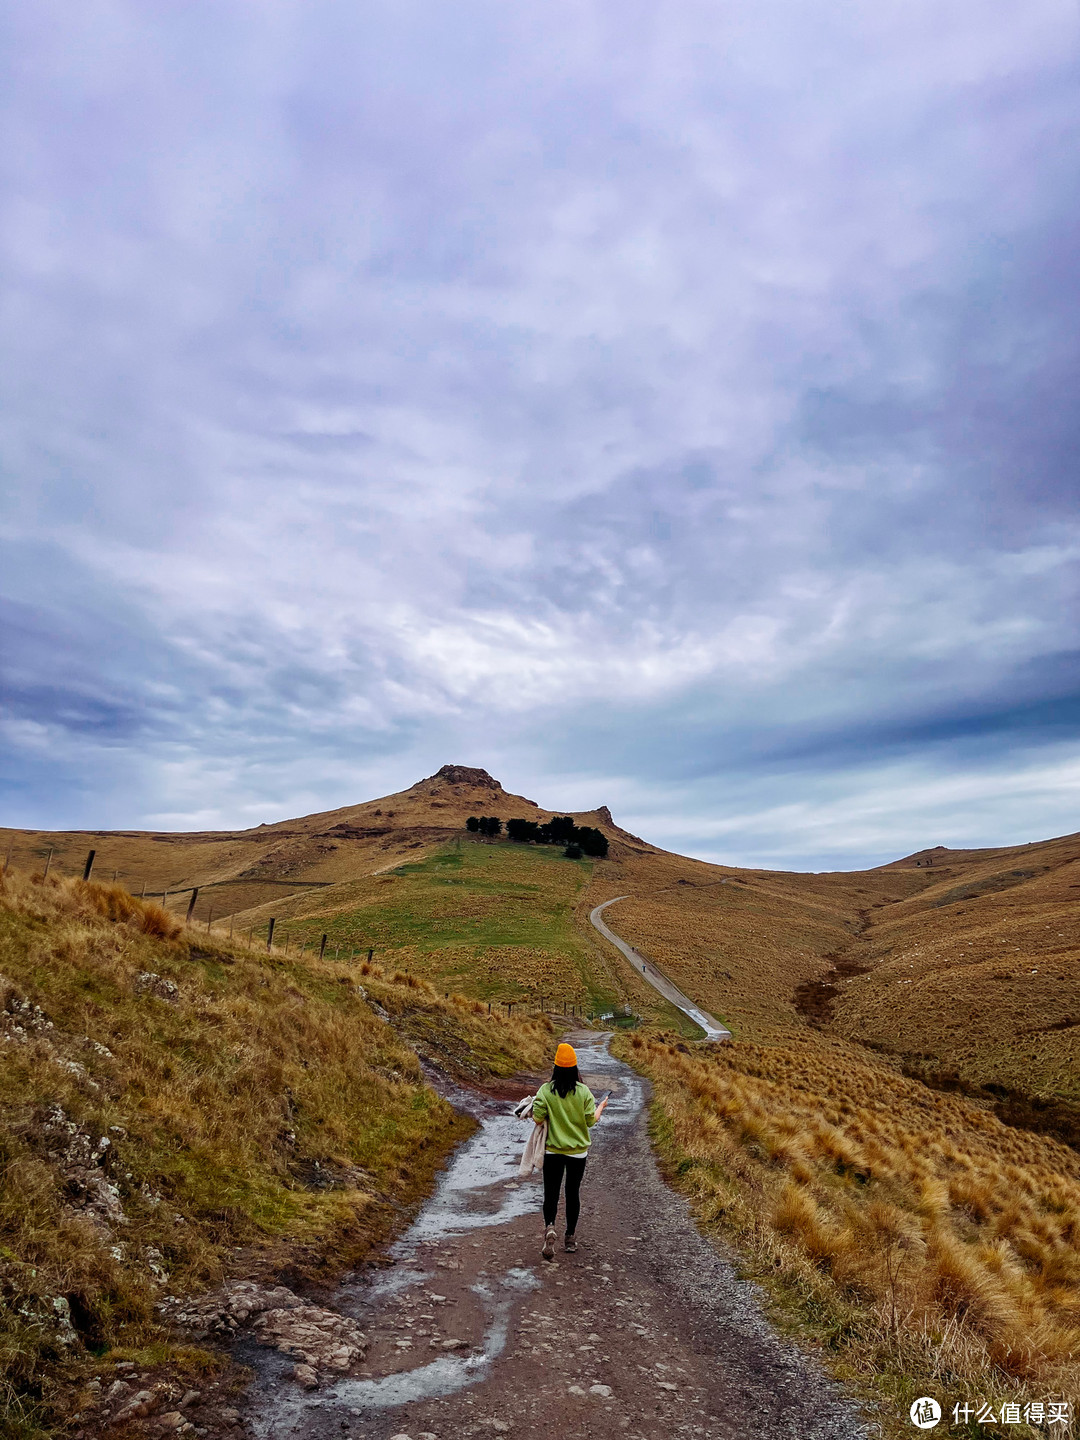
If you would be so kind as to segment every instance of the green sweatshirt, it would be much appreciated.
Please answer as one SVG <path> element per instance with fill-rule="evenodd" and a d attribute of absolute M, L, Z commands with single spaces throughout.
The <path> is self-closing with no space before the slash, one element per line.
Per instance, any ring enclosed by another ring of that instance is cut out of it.
<path fill-rule="evenodd" d="M 548 1127 L 546 1150 L 551 1153 L 572 1154 L 588 1150 L 590 1143 L 590 1129 L 597 1121 L 595 1097 L 585 1084 L 579 1081 L 574 1091 L 565 1097 L 560 1097 L 550 1082 L 545 1082 L 536 1093 L 532 1108 L 533 1119 L 538 1122 L 547 1121 Z"/>

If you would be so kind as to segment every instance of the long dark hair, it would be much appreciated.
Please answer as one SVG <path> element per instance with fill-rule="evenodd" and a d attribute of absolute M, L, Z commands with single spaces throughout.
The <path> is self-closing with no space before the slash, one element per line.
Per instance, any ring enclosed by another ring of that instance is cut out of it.
<path fill-rule="evenodd" d="M 565 1098 L 574 1092 L 579 1081 L 579 1072 L 576 1064 L 571 1066 L 554 1065 L 551 1081 L 552 1087 L 561 1098 Z"/>

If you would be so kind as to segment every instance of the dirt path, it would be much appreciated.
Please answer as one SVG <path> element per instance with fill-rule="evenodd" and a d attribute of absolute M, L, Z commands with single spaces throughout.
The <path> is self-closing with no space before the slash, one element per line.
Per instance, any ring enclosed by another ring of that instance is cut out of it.
<path fill-rule="evenodd" d="M 391 1251 L 392 1267 L 351 1278 L 334 1296 L 333 1310 L 359 1324 L 370 1347 L 347 1375 L 323 1376 L 318 1389 L 303 1390 L 292 1377 L 293 1361 L 248 1339 L 238 1346 L 238 1355 L 257 1370 L 243 1418 L 260 1440 L 389 1440 L 514 1435 L 565 1440 L 778 1437 L 813 1440 L 851 1440 L 865 1433 L 852 1409 L 809 1359 L 775 1336 L 760 1313 L 753 1291 L 697 1232 L 684 1203 L 660 1179 L 647 1137 L 644 1081 L 608 1055 L 604 1038 L 590 1032 L 575 1036 L 582 1072 L 594 1091 L 613 1089 L 612 1104 L 598 1127 L 584 1187 L 580 1250 L 547 1263 L 540 1256 L 539 1181 L 517 1182 L 516 1168 L 526 1131 L 507 1102 L 476 1101 L 483 1127 L 458 1151 L 420 1217 Z"/>
<path fill-rule="evenodd" d="M 716 1041 L 732 1039 L 730 1030 L 701 1009 L 637 951 L 613 932 L 601 918 L 602 911 L 628 896 L 614 898 L 594 907 L 590 914 L 590 922 L 600 933 L 620 950 L 636 971 L 640 972 L 650 985 L 685 1014 L 704 1031 L 705 1039 Z"/>

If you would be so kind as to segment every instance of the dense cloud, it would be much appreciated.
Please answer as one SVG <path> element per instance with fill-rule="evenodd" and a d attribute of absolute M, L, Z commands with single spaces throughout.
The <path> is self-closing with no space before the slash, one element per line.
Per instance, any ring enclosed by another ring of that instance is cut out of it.
<path fill-rule="evenodd" d="M 510 787 L 562 810 L 607 802 L 630 827 L 689 852 L 771 865 L 854 866 L 935 842 L 993 843 L 1076 829 L 1080 644 L 1077 633 L 1078 106 L 1076 13 L 1063 3 L 754 4 L 370 5 L 329 1 L 43 4 L 9 13 L 5 38 L 2 364 L 4 764 L 8 824 L 177 826 L 249 823 L 389 792 L 450 760 L 486 766 Z"/>

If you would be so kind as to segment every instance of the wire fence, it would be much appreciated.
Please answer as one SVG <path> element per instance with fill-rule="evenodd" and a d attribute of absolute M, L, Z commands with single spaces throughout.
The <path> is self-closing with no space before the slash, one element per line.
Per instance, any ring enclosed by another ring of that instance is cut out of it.
<path fill-rule="evenodd" d="M 13 843 L 8 845 L 1 872 L 4 876 L 17 868 L 45 879 L 51 876 L 122 886 L 132 896 L 161 904 L 170 914 L 181 916 L 186 930 L 259 953 L 314 958 L 355 965 L 376 963 L 377 947 L 354 943 L 304 925 L 297 935 L 298 923 L 279 922 L 278 916 L 261 923 L 236 926 L 236 912 L 227 911 L 214 921 L 215 901 L 211 900 L 201 915 L 198 903 L 206 891 L 241 886 L 249 889 L 280 885 L 291 894 L 299 889 L 327 887 L 334 882 L 308 882 L 257 877 L 190 886 L 153 883 L 122 868 L 99 863 L 96 847 L 79 858 L 45 845 L 17 847 Z M 628 1004 L 613 1007 L 595 1002 L 585 1003 L 542 991 L 533 996 L 473 1002 L 487 1006 L 487 1014 L 545 1014 L 622 1027 L 635 1027 L 642 1019 Z M 413 980 L 412 972 L 399 969 L 395 972 Z M 394 967 L 392 952 L 386 963 Z"/>

